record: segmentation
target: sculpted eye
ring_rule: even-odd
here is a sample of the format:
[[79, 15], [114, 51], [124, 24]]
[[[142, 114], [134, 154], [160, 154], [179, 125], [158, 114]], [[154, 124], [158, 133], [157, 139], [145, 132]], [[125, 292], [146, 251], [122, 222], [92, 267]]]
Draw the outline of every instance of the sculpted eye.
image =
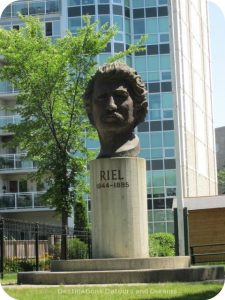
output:
[[95, 101], [100, 102], [102, 102], [106, 100], [108, 96], [106, 95], [108, 94], [104, 94], [97, 96], [95, 99]]
[[117, 100], [121, 101], [125, 101], [128, 97], [129, 96], [128, 93], [118, 92], [114, 94], [114, 96]]

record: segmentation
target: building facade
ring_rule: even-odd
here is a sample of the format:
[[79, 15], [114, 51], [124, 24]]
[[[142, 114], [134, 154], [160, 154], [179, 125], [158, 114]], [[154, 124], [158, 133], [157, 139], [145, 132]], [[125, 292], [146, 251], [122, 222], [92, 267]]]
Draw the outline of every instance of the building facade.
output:
[[[89, 14], [94, 22], [98, 20], [100, 25], [107, 22], [111, 25], [115, 24], [119, 27], [119, 32], [108, 45], [104, 52], [98, 55], [99, 64], [103, 64], [111, 55], [126, 49], [127, 45], [136, 43], [143, 34], [147, 35], [146, 50], [126, 57], [125, 61], [139, 72], [145, 82], [148, 89], [149, 112], [144, 122], [135, 130], [139, 137], [141, 145], [140, 156], [146, 159], [149, 232], [173, 232], [173, 221], [172, 204], [174, 196], [180, 201], [185, 197], [192, 197], [212, 195], [217, 194], [217, 181], [211, 95], [210, 61], [209, 50], [207, 0], [201, 0], [74, 0], [30, 0], [26, 1], [17, 1], [7, 6], [1, 17], [0, 23], [5, 29], [18, 28], [21, 24], [17, 17], [17, 12], [27, 15], [38, 15], [45, 24], [46, 35], [54, 39], [65, 35], [67, 29], [74, 34], [83, 24], [82, 15]], [[7, 111], [8, 106], [15, 105], [16, 94], [7, 83], [1, 83], [0, 90], [1, 108], [0, 117], [1, 123], [19, 120], [19, 116], [11, 116]], [[10, 192], [10, 181], [18, 180], [23, 174], [22, 170], [3, 167], [0, 171], [0, 184]], [[15, 149], [3, 149], [1, 145], [0, 150], [4, 160], [12, 159], [15, 166], [19, 154]], [[87, 146], [92, 149], [98, 148], [98, 142], [87, 140]], [[37, 186], [27, 185], [27, 190], [37, 192]], [[8, 133], [1, 133], [1, 142], [8, 138]], [[0, 197], [1, 203], [7, 203], [2, 200], [4, 196], [4, 190]], [[33, 162], [29, 162], [33, 172], [35, 166]], [[17, 192], [20, 192], [19, 186], [23, 183], [17, 182]], [[3, 211], [5, 204], [0, 204], [0, 211]]]

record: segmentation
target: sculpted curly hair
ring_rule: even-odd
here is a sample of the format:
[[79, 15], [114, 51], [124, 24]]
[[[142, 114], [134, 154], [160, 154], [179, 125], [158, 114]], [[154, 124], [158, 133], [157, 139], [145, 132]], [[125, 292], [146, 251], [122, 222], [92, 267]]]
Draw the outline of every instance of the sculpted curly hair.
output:
[[100, 67], [92, 77], [89, 82], [83, 96], [85, 102], [85, 106], [88, 117], [92, 125], [95, 126], [92, 113], [92, 97], [94, 89], [95, 82], [98, 80], [107, 79], [114, 80], [122, 82], [121, 83], [126, 85], [133, 100], [134, 104], [135, 114], [135, 118], [134, 127], [136, 127], [139, 123], [143, 122], [145, 117], [147, 113], [147, 108], [148, 104], [146, 95], [147, 91], [144, 83], [141, 78], [134, 69], [123, 63], [119, 62], [114, 62], [112, 63], [105, 64], [101, 67]]

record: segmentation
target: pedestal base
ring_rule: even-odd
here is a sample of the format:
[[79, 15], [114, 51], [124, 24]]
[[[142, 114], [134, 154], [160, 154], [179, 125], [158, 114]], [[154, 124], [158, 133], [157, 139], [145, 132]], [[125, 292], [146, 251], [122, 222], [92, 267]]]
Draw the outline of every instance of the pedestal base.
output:
[[147, 209], [146, 172], [146, 167], [145, 160], [141, 158], [122, 158], [98, 159], [90, 162], [91, 197], [92, 223], [92, 254], [93, 258], [139, 258], [148, 257], [148, 232]]

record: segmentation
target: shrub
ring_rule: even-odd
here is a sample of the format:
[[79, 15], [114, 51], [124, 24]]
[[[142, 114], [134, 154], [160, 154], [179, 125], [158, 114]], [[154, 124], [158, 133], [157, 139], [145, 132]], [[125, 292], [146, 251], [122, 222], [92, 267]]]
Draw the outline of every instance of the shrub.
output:
[[88, 245], [82, 241], [77, 238], [73, 238], [73, 239], [68, 240], [68, 257], [71, 259], [83, 259], [88, 258]]
[[154, 233], [149, 235], [149, 255], [152, 256], [175, 256], [175, 238], [173, 234], [169, 233]]

